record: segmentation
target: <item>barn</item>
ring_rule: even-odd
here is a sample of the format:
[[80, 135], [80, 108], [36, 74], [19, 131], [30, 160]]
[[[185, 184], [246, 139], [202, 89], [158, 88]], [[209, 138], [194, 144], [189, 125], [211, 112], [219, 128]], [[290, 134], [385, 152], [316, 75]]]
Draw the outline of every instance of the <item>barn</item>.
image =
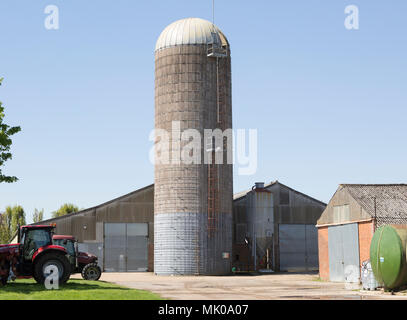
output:
[[318, 233], [319, 261], [320, 279], [337, 282], [360, 283], [361, 263], [369, 259], [370, 243], [375, 230], [382, 225], [389, 224], [407, 224], [407, 185], [403, 184], [340, 184], [317, 223]]
[[291, 188], [278, 181], [274, 181], [269, 184], [258, 183], [250, 190], [235, 195], [233, 207], [233, 265], [239, 270], [252, 270], [271, 269], [275, 271], [287, 271], [298, 272], [318, 270], [318, 241], [317, 230], [315, 226], [325, 208], [326, 204], [305, 194]]
[[[232, 224], [233, 234], [232, 266], [241, 270], [265, 268], [264, 254], [269, 248], [269, 267], [276, 270], [289, 271], [318, 270], [318, 252], [316, 222], [322, 213], [326, 205], [319, 201], [286, 186], [277, 181], [267, 185], [261, 184], [255, 184], [259, 187], [234, 195]], [[72, 235], [78, 238], [80, 250], [89, 252], [98, 256], [100, 265], [105, 272], [133, 272], [154, 271], [154, 185], [152, 184], [97, 206], [57, 218], [43, 221], [43, 224], [56, 223], [56, 234]], [[245, 237], [253, 239], [255, 233], [258, 249], [254, 258], [251, 248], [244, 244]], [[257, 228], [253, 231], [251, 221], [256, 221]], [[251, 258], [247, 268], [247, 257]]]
[[56, 234], [75, 236], [79, 243], [79, 250], [95, 254], [103, 271], [108, 272], [130, 272], [153, 271], [154, 257], [154, 231], [153, 227], [154, 185], [150, 185], [94, 207], [53, 219], [43, 221], [42, 224], [56, 223]]

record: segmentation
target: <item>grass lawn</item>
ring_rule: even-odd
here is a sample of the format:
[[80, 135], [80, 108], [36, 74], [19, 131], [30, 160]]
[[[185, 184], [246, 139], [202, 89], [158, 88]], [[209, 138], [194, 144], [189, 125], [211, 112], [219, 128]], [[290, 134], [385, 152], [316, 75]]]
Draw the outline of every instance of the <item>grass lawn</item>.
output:
[[63, 286], [61, 286], [59, 290], [48, 290], [42, 285], [37, 284], [33, 279], [20, 279], [13, 282], [9, 282], [5, 287], [0, 287], [0, 300], [163, 300], [160, 296], [151, 292], [132, 289], [101, 281], [88, 281], [71, 279]]

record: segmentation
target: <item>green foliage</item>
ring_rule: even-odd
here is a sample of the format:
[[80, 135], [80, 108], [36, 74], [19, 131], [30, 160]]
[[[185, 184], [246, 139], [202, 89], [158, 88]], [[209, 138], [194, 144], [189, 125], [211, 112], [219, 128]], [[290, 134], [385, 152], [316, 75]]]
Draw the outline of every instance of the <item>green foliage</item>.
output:
[[44, 211], [44, 209], [41, 210], [35, 209], [32, 217], [33, 221], [33, 223], [37, 223], [43, 221]]
[[9, 241], [11, 236], [10, 235], [10, 234], [8, 226], [9, 225], [7, 217], [5, 214], [6, 213], [0, 213], [0, 244], [7, 244]]
[[87, 300], [162, 300], [161, 296], [148, 291], [132, 289], [109, 283], [101, 281], [90, 281], [71, 279], [65, 285], [61, 286], [59, 290], [48, 290], [42, 285], [37, 284], [33, 279], [19, 279], [14, 282], [9, 282], [5, 287], [1, 287], [0, 292], [0, 300]]
[[1, 214], [0, 219], [0, 243], [4, 244], [9, 242], [14, 235], [18, 229], [18, 226], [25, 225], [26, 223], [25, 214], [24, 209], [20, 206], [8, 206], [5, 212]]
[[[12, 153], [11, 155], [10, 150], [12, 143], [11, 136], [21, 131], [21, 127], [11, 127], [3, 123], [4, 117], [5, 116], [4, 109], [0, 101], [0, 183], [4, 182], [8, 183], [12, 183], [18, 181], [17, 177], [11, 176], [7, 176], [2, 173], [1, 167], [3, 167], [6, 161], [12, 159]], [[0, 78], [0, 86], [1, 84], [4, 78]]]
[[67, 214], [74, 213], [79, 211], [79, 208], [73, 204], [69, 203], [65, 203], [67, 204], [63, 204], [57, 211], [52, 212], [52, 217], [54, 218], [66, 215]]

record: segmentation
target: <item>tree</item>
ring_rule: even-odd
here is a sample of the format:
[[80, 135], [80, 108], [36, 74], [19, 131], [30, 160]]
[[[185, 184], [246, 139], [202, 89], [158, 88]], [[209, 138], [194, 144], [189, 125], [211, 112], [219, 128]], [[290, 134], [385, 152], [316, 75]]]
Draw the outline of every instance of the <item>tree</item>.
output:
[[4, 244], [8, 243], [11, 237], [10, 234], [9, 229], [10, 231], [9, 225], [9, 221], [7, 216], [4, 212], [0, 214], [0, 244]]
[[44, 209], [40, 210], [35, 209], [32, 217], [34, 223], [37, 223], [43, 221]]
[[79, 208], [73, 204], [67, 203], [65, 204], [64, 204], [56, 211], [52, 212], [52, 217], [54, 218], [66, 215], [67, 214], [74, 213], [79, 211]]
[[26, 224], [25, 214], [24, 209], [20, 206], [8, 206], [3, 214], [1, 214], [0, 221], [0, 243], [8, 243], [16, 232], [19, 226]]
[[[18, 181], [17, 177], [13, 176], [7, 176], [3, 174], [1, 168], [5, 163], [6, 161], [12, 159], [12, 155], [10, 152], [10, 148], [12, 144], [11, 136], [21, 131], [21, 127], [11, 127], [2, 122], [5, 115], [4, 111], [4, 107], [2, 107], [2, 103], [0, 101], [0, 183], [4, 182], [8, 183], [12, 183]], [[0, 78], [0, 86], [1, 84], [4, 78]]]

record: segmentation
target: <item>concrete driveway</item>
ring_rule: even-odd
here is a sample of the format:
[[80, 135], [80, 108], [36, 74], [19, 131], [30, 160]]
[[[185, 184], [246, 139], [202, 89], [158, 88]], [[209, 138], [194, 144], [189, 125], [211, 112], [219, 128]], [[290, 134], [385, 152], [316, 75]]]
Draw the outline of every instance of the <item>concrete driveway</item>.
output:
[[[379, 299], [407, 299], [407, 296], [401, 294], [393, 295], [379, 291], [372, 292], [359, 290], [358, 286], [346, 286], [342, 283], [323, 282], [319, 280], [317, 274], [278, 274], [256, 275], [216, 276], [157, 276], [152, 273], [103, 273], [101, 280], [132, 288], [151, 291], [169, 299], [176, 299], [191, 300], [195, 299], [210, 300], [245, 300], [258, 299], [262, 300], [279, 299], [346, 299], [350, 300]], [[75, 274], [74, 279], [80, 276]]]

